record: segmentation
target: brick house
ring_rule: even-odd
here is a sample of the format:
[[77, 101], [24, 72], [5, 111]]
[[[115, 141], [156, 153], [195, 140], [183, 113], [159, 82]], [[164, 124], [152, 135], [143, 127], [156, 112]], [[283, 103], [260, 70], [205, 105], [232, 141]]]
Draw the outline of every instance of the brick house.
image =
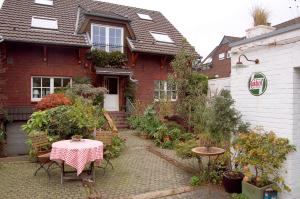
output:
[[209, 78], [209, 91], [211, 95], [213, 95], [217, 94], [220, 90], [225, 89], [230, 90], [230, 85], [231, 63], [231, 52], [230, 54], [231, 49], [229, 45], [234, 42], [237, 41], [242, 40], [243, 38], [228, 36], [224, 36], [221, 41], [219, 45], [215, 47], [211, 53], [203, 60], [197, 70], [202, 73], [208, 76]]
[[[91, 78], [94, 86], [104, 86], [110, 91], [105, 97], [104, 107], [109, 111], [123, 111], [126, 103], [124, 93], [127, 83], [133, 79], [138, 80], [136, 98], [146, 103], [162, 99], [177, 100], [176, 89], [171, 90], [166, 81], [168, 73], [172, 71], [170, 63], [182, 45], [183, 36], [179, 32], [160, 12], [90, 0], [5, 0], [0, 10], [0, 68], [5, 70], [0, 77], [6, 83], [2, 86], [1, 93], [6, 96], [3, 102], [9, 113], [13, 118], [15, 122], [27, 120], [36, 104], [42, 97], [54, 92], [56, 88], [63, 87], [72, 82], [72, 78], [79, 76], [87, 76]], [[86, 59], [86, 54], [92, 47], [110, 52], [117, 51], [123, 52], [128, 58], [127, 64], [122, 68], [95, 68], [90, 61]], [[194, 53], [193, 47], [189, 44], [185, 44], [187, 50]]]
[[211, 53], [201, 62], [201, 68], [200, 66], [201, 73], [205, 74], [206, 75], [210, 78], [223, 78], [230, 77], [231, 69], [231, 56], [230, 51], [231, 49], [229, 45], [232, 43], [243, 39], [244, 38], [228, 36], [224, 36], [221, 41], [219, 45], [215, 47]]

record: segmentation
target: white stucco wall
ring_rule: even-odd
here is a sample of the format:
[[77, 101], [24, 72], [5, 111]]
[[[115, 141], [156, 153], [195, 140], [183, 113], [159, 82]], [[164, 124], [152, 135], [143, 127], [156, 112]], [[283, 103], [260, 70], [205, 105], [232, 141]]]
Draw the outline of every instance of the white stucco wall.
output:
[[229, 90], [230, 90], [230, 77], [226, 77], [228, 78], [223, 78], [211, 79], [208, 81], [209, 89], [209, 91], [211, 95], [215, 95], [220, 92], [220, 91], [224, 89]]
[[[236, 102], [236, 107], [243, 115], [243, 119], [250, 122], [253, 126], [262, 126], [267, 130], [272, 130], [276, 132], [278, 136], [289, 138], [292, 144], [296, 145], [298, 152], [289, 155], [286, 165], [288, 173], [284, 174], [287, 183], [292, 189], [292, 193], [286, 193], [280, 196], [281, 199], [300, 199], [300, 67], [300, 52], [300, 29], [292, 32], [286, 33], [252, 43], [234, 47], [232, 49], [233, 54], [232, 58], [231, 85], [231, 93]], [[253, 72], [260, 72], [264, 73], [268, 81], [268, 87], [265, 93], [258, 97], [251, 95], [248, 89], [248, 80]], [[240, 54], [244, 54], [250, 59], [254, 59], [259, 58], [260, 64], [256, 65], [242, 58], [241, 61], [249, 66], [246, 68], [235, 68], [234, 66], [237, 61]], [[277, 45], [267, 45], [276, 41]]]

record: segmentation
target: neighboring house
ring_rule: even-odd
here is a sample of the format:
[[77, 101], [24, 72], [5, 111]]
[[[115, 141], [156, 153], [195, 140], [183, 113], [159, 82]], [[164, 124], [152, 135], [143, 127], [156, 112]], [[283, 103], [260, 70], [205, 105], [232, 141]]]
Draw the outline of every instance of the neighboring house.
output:
[[[22, 121], [27, 120], [36, 104], [45, 96], [54, 92], [56, 88], [60, 88], [72, 83], [72, 78], [79, 76], [87, 76], [91, 78], [95, 86], [104, 86], [110, 91], [105, 97], [104, 107], [109, 111], [121, 111], [125, 110], [126, 100], [124, 94], [126, 86], [132, 79], [137, 80], [137, 99], [145, 103], [150, 103], [156, 100], [163, 100], [167, 98], [174, 102], [177, 98], [175, 87], [170, 90], [167, 81], [168, 73], [172, 71], [170, 62], [182, 46], [183, 37], [179, 32], [160, 12], [90, 0], [5, 0], [0, 11], [0, 67], [6, 70], [0, 77], [5, 80], [2, 92], [6, 97], [4, 104], [15, 121]], [[122, 68], [98, 68], [93, 66], [90, 61], [86, 59], [86, 54], [92, 47], [110, 52], [119, 50], [127, 55], [128, 63]], [[195, 53], [191, 45], [185, 43], [185, 47], [190, 53]]]
[[[232, 57], [231, 86], [231, 93], [235, 101], [235, 106], [241, 112], [244, 120], [250, 122], [252, 127], [261, 126], [268, 130], [274, 131], [278, 136], [288, 138], [292, 144], [296, 145], [297, 151], [288, 156], [285, 167], [287, 171], [284, 175], [287, 183], [291, 188], [293, 192], [281, 194], [280, 198], [289, 199], [297, 199], [300, 195], [300, 103], [300, 17], [280, 24], [273, 27], [269, 26], [258, 26], [247, 30], [247, 38], [231, 44]], [[244, 55], [251, 60], [259, 59], [259, 64], [248, 61], [244, 57], [239, 55]], [[239, 57], [244, 66], [237, 65]]]
[[219, 45], [215, 47], [213, 51], [202, 61], [199, 69], [200, 69], [201, 73], [205, 74], [206, 75], [211, 79], [216, 78], [225, 78], [230, 77], [231, 69], [231, 55], [230, 51], [231, 49], [229, 45], [232, 43], [243, 39], [244, 38], [228, 36], [224, 36], [221, 41]]
[[229, 45], [232, 43], [243, 39], [244, 38], [228, 36], [224, 36], [221, 41], [219, 45], [216, 47], [214, 49], [201, 63], [198, 71], [208, 76], [210, 80], [209, 81], [209, 85], [210, 91], [213, 95], [223, 89], [231, 90], [230, 89], [230, 77], [229, 79], [231, 72], [231, 52], [230, 54], [231, 49]]

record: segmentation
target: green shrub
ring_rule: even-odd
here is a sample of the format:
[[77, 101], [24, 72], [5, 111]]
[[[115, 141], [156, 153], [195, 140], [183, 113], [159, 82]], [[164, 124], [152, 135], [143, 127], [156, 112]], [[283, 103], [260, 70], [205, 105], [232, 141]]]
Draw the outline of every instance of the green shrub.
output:
[[194, 153], [193, 154], [192, 149], [198, 146], [197, 141], [198, 140], [192, 139], [190, 140], [189, 140], [185, 142], [181, 142], [177, 144], [175, 150], [176, 148], [176, 154], [180, 157], [184, 159], [187, 159], [196, 157]]
[[254, 185], [260, 187], [266, 186], [271, 182], [275, 183], [274, 189], [278, 191], [291, 191], [288, 185], [285, 184], [284, 177], [282, 174], [282, 168], [288, 154], [292, 152], [296, 151], [295, 146], [290, 144], [288, 139], [284, 138], [278, 138], [274, 132], [264, 132], [263, 130], [259, 130], [244, 134], [240, 134], [235, 140], [233, 144], [233, 149], [239, 153], [235, 159], [237, 164], [244, 166], [245, 180]]
[[114, 136], [112, 139], [112, 143], [109, 147], [108, 145], [108, 150], [110, 153], [112, 157], [112, 158], [116, 158], [120, 156], [121, 153], [125, 146], [125, 140], [117, 136]]
[[190, 179], [190, 185], [193, 186], [199, 186], [201, 183], [201, 179], [197, 176], [192, 176]]
[[22, 126], [23, 130], [29, 134], [33, 132], [46, 132], [50, 136], [58, 136], [62, 139], [69, 138], [73, 135], [77, 134], [82, 135], [87, 138], [93, 130], [95, 128], [100, 128], [104, 124], [105, 120], [101, 109], [93, 106], [90, 102], [85, 100], [82, 98], [77, 98], [72, 106], [60, 106], [50, 109], [43, 111], [38, 111], [33, 113], [31, 117], [26, 124]]

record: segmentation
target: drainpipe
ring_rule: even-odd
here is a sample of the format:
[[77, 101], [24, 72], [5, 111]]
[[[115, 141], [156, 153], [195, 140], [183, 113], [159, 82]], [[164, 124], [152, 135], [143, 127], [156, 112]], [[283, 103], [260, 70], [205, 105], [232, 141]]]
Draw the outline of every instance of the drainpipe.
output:
[[2, 36], [0, 36], [0, 42], [1, 44], [4, 40]]

